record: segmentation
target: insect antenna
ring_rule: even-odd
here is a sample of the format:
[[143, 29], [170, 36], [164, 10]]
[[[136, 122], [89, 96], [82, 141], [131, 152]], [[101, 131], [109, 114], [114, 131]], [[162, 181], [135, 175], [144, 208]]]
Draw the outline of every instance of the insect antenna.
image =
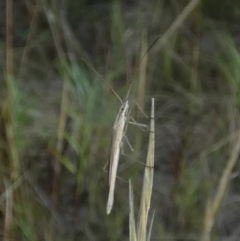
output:
[[106, 86], [108, 86], [109, 89], [113, 92], [115, 96], [119, 99], [120, 103], [123, 103], [120, 97], [119, 96], [109, 84], [94, 68], [86, 59], [82, 58], [81, 58], [94, 73], [99, 77], [101, 81], [103, 81]]

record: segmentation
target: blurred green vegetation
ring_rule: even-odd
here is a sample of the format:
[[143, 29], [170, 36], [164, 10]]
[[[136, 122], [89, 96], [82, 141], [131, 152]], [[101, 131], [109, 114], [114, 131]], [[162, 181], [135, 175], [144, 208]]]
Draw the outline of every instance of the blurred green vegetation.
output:
[[[150, 46], [157, 38], [161, 38], [189, 2], [173, 0], [131, 1], [26, 0], [13, 2], [13, 74], [9, 75], [6, 62], [7, 45], [5, 29], [6, 5], [1, 2], [0, 33], [1, 64], [0, 105], [0, 158], [1, 162], [0, 197], [0, 240], [47, 240], [73, 241], [78, 240], [128, 240], [128, 179], [132, 178], [135, 202], [139, 203], [143, 169], [142, 164], [146, 157], [148, 133], [129, 124], [126, 135], [135, 149], [133, 154], [124, 140], [124, 153], [121, 157], [113, 210], [112, 215], [106, 216], [106, 204], [108, 192], [107, 173], [102, 169], [109, 159], [112, 125], [120, 103], [116, 96], [93, 70], [90, 65], [108, 82], [121, 98], [125, 98], [129, 85], [132, 79], [131, 101], [144, 98], [143, 109], [149, 116], [151, 96], [156, 98], [156, 159], [154, 188], [151, 210], [156, 210], [152, 238], [160, 240], [200, 240], [203, 231], [205, 210], [209, 202], [213, 199], [223, 171], [231, 155], [231, 150], [239, 133], [240, 77], [239, 23], [240, 19], [240, 2], [236, 0], [228, 1], [204, 0], [192, 11], [180, 27], [173, 32], [161, 50], [154, 45], [142, 60], [144, 40]], [[229, 178], [230, 184], [216, 217], [211, 240], [238, 240], [240, 218], [239, 161]], [[148, 124], [148, 120], [133, 107], [132, 114], [140, 123]], [[139, 79], [144, 81], [144, 92], [139, 91]], [[141, 74], [144, 60], [147, 64], [147, 70]]]

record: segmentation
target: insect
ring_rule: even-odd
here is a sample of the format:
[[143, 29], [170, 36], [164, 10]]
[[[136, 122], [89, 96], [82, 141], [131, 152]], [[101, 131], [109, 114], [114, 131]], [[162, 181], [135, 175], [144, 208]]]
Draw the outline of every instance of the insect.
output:
[[[135, 124], [137, 123], [129, 122], [128, 121], [127, 118], [129, 107], [128, 97], [130, 92], [131, 86], [131, 82], [125, 100], [122, 104], [118, 112], [114, 122], [112, 134], [112, 142], [110, 158], [108, 171], [109, 171], [108, 179], [109, 185], [109, 192], [107, 204], [107, 214], [110, 214], [111, 211], [113, 206], [114, 200], [114, 193], [116, 180], [117, 176], [117, 172], [120, 155], [120, 152], [122, 144], [122, 140], [124, 136], [124, 132], [125, 126], [127, 122], [130, 123]], [[142, 126], [147, 127], [144, 125], [139, 124]]]
[[112, 135], [112, 143], [110, 157], [109, 165], [108, 172], [109, 170], [108, 179], [109, 187], [109, 191], [106, 210], [108, 215], [109, 214], [110, 214], [113, 206], [114, 200], [115, 183], [116, 183], [118, 164], [119, 162], [120, 152], [122, 144], [122, 140], [124, 135], [124, 131], [127, 120], [127, 116], [129, 108], [129, 106], [128, 97], [131, 89], [132, 81], [130, 82], [127, 94], [124, 103], [121, 99], [108, 83], [105, 80], [84, 58], [83, 60], [99, 77], [111, 90], [117, 97], [120, 101], [122, 103], [120, 108], [117, 113], [113, 126]]
[[114, 196], [115, 184], [117, 175], [117, 171], [119, 160], [121, 145], [124, 132], [124, 128], [126, 123], [129, 106], [128, 100], [126, 100], [121, 106], [119, 110], [115, 119], [113, 127], [112, 140], [112, 144], [110, 157], [109, 170], [109, 174], [108, 178], [109, 184], [109, 192], [107, 204], [107, 214], [110, 214], [113, 204], [114, 200]]

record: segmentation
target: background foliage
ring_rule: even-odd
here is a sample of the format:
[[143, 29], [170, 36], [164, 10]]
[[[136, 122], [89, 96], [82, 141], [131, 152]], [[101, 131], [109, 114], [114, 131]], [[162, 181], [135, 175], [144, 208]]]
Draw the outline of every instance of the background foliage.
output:
[[[9, 52], [6, 31], [6, 2], [0, 2], [0, 61], [1, 71], [0, 94], [0, 216], [1, 240], [67, 240], [128, 240], [128, 185], [127, 180], [132, 177], [135, 200], [139, 204], [144, 161], [146, 156], [148, 134], [137, 127], [128, 125], [127, 136], [134, 149], [134, 153], [124, 143], [124, 154], [120, 158], [119, 176], [112, 215], [107, 216], [105, 208], [108, 190], [107, 173], [102, 170], [109, 158], [112, 125], [120, 103], [109, 88], [93, 70], [89, 64], [108, 82], [121, 98], [125, 98], [130, 81], [134, 81], [130, 99], [136, 100], [149, 116], [151, 96], [156, 98], [156, 141], [153, 197], [150, 211], [156, 210], [152, 240], [204, 240], [204, 233], [210, 219], [208, 215], [212, 209], [212, 217], [215, 221], [211, 234], [211, 240], [239, 240], [240, 203], [238, 148], [239, 144], [240, 64], [239, 40], [240, 2], [236, 0], [229, 1], [203, 0], [192, 10], [179, 28], [174, 30], [161, 49], [158, 43], [189, 2], [185, 0], [124, 1], [27, 0], [13, 2], [12, 17], [14, 26], [11, 30], [13, 53], [13, 70], [5, 60]], [[226, 179], [230, 182], [220, 198], [217, 191], [228, 164], [234, 159], [236, 153], [236, 159]], [[134, 106], [131, 113], [138, 122], [148, 124], [148, 120]], [[215, 213], [212, 205], [216, 196], [220, 206]], [[141, 58], [151, 44], [159, 38], [145, 57]]]

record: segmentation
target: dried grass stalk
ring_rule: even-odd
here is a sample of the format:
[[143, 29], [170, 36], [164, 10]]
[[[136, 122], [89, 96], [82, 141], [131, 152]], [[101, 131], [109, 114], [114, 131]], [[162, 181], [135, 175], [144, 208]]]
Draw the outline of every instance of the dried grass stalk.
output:
[[147, 226], [148, 214], [150, 206], [152, 191], [153, 184], [154, 168], [154, 157], [155, 141], [155, 137], [154, 130], [155, 132], [154, 121], [154, 97], [152, 100], [151, 116], [150, 127], [149, 144], [145, 170], [144, 175], [142, 194], [139, 213], [138, 227], [137, 230], [137, 240], [140, 241], [145, 241], [146, 239], [147, 231]]
[[130, 209], [129, 218], [129, 237], [130, 241], [137, 241], [136, 231], [136, 227], [134, 215], [134, 203], [133, 192], [132, 187], [131, 180], [129, 180], [129, 205]]
[[206, 211], [204, 219], [204, 226], [201, 241], [210, 241], [211, 239], [210, 234], [211, 236], [211, 231], [215, 221], [215, 217], [218, 210], [226, 192], [229, 181], [230, 176], [234, 166], [239, 158], [240, 150], [240, 134], [235, 142], [235, 139], [233, 145], [231, 152], [231, 155], [222, 174], [217, 191], [217, 192], [213, 200], [208, 202], [207, 204]]
[[147, 241], [150, 241], [151, 237], [153, 223], [155, 215], [155, 210], [154, 210], [150, 224], [148, 233], [147, 237]]

